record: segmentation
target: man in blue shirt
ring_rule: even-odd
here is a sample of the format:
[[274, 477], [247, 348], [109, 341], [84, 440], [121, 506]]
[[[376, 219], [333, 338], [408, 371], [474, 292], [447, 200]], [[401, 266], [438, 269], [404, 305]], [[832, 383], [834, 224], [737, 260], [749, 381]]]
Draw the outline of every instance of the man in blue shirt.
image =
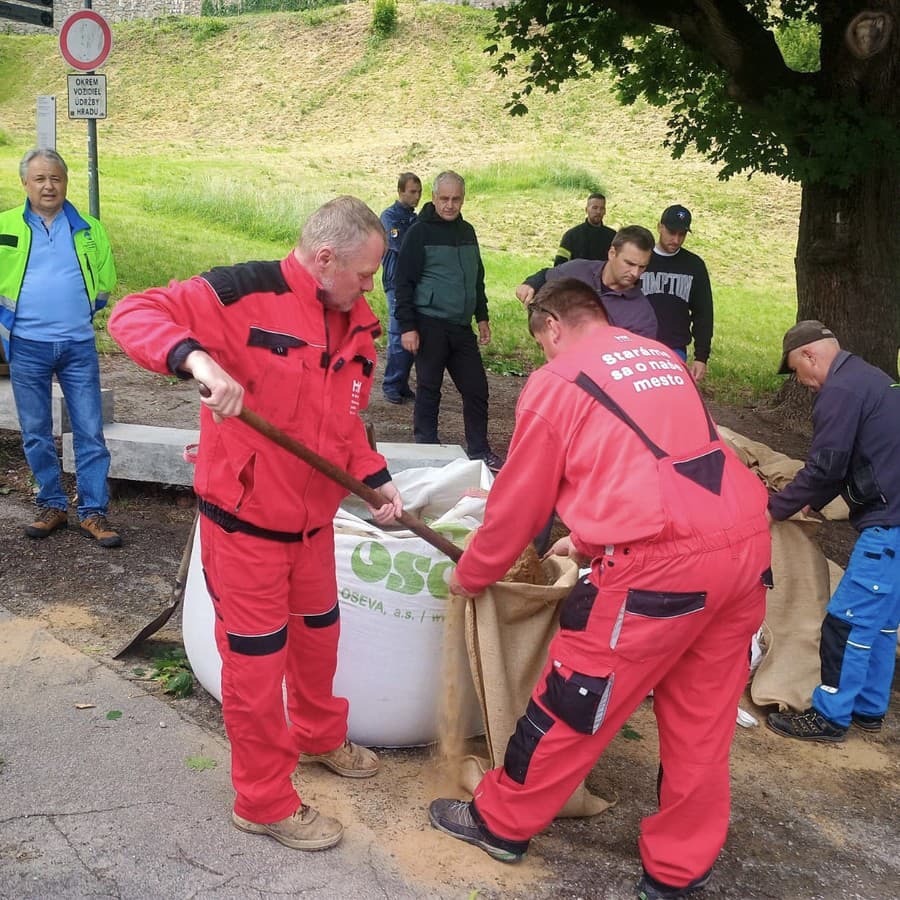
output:
[[106, 547], [120, 546], [121, 538], [107, 522], [109, 453], [104, 442], [99, 369], [92, 322], [95, 311], [104, 306], [117, 277], [106, 231], [96, 218], [81, 215], [67, 199], [67, 166], [53, 149], [29, 150], [20, 163], [20, 175], [27, 199], [23, 205], [0, 214], [0, 339], [9, 362], [11, 382], [21, 428], [25, 455], [38, 486], [38, 516], [24, 531], [31, 538], [43, 538], [68, 525], [68, 499], [62, 485], [61, 472], [52, 429], [51, 389], [54, 374], [62, 387], [72, 428], [76, 470], [80, 533]]
[[404, 236], [409, 228], [418, 219], [415, 210], [422, 195], [422, 183], [418, 176], [410, 172], [404, 172], [398, 178], [398, 200], [383, 212], [380, 217], [388, 238], [387, 248], [382, 260], [382, 279], [389, 312], [387, 359], [383, 381], [383, 393], [386, 400], [394, 404], [402, 404], [404, 400], [413, 398], [414, 394], [409, 385], [409, 377], [414, 360], [413, 355], [403, 348], [398, 324], [395, 315], [395, 302], [394, 281], [399, 250]]

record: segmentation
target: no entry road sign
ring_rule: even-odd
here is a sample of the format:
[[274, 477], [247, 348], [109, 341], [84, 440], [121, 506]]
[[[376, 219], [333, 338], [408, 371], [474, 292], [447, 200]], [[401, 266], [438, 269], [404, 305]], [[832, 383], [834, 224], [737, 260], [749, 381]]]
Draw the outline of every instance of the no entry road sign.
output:
[[98, 13], [92, 10], [85, 9], [74, 12], [65, 20], [60, 31], [59, 42], [62, 56], [71, 67], [85, 72], [92, 71], [100, 66], [106, 61], [112, 46], [111, 30], [106, 20]]

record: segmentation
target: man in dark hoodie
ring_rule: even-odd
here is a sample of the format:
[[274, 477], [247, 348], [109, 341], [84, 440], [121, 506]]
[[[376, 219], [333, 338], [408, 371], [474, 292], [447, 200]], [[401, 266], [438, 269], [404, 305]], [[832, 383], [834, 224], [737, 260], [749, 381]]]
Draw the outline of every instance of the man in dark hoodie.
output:
[[[395, 315], [400, 328], [402, 347], [415, 356], [417, 386], [414, 410], [414, 436], [417, 443], [439, 443], [438, 421], [444, 370], [449, 373], [462, 398], [464, 425], [468, 457], [483, 460], [494, 471], [504, 464], [501, 457], [490, 450], [487, 434], [488, 410], [488, 384], [478, 344], [487, 345], [491, 338], [484, 281], [484, 269], [474, 228], [460, 216], [465, 194], [465, 180], [455, 172], [445, 171], [437, 176], [432, 186], [432, 201], [424, 205], [416, 223], [410, 227], [400, 248], [394, 281]], [[472, 329], [473, 316], [478, 326], [478, 342]]]

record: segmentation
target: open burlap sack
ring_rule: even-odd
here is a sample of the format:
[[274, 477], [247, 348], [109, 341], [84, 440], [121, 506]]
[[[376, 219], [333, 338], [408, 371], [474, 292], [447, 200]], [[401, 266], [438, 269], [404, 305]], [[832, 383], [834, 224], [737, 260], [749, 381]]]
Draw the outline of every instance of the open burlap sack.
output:
[[772, 528], [772, 565], [774, 588], [768, 592], [766, 614], [763, 629], [766, 652], [755, 673], [751, 685], [751, 698], [758, 706], [777, 704], [780, 710], [790, 709], [800, 711], [809, 707], [813, 690], [820, 680], [819, 642], [821, 625], [832, 589], [829, 567], [836, 569], [840, 579], [840, 567], [826, 559], [814, 537], [815, 528], [791, 520], [775, 523]]
[[[774, 589], [768, 592], [766, 616], [763, 626], [766, 653], [755, 672], [751, 686], [751, 697], [757, 705], [777, 704], [780, 709], [804, 710], [809, 707], [813, 690], [820, 680], [819, 642], [822, 622], [829, 599], [842, 575], [842, 569], [825, 557], [814, 536], [821, 520], [814, 516], [799, 512], [788, 521], [775, 524], [772, 529], [772, 566]], [[803, 463], [719, 425], [719, 433], [747, 466], [756, 472], [770, 490], [777, 491], [788, 485], [802, 467]], [[830, 520], [847, 520], [849, 511], [844, 499], [838, 497], [822, 509], [821, 514]]]
[[[724, 441], [734, 450], [747, 467], [755, 470], [769, 489], [777, 492], [789, 484], [804, 464], [802, 461], [793, 459], [784, 454], [773, 450], [765, 444], [751, 440], [740, 434], [722, 426], [717, 426], [719, 432]], [[837, 497], [821, 510], [821, 515], [830, 520], [847, 520], [850, 511], [842, 497]]]
[[[523, 714], [546, 660], [548, 646], [558, 627], [560, 604], [575, 584], [578, 576], [577, 566], [568, 558], [552, 557], [543, 563], [548, 586], [502, 582], [493, 585], [475, 600], [467, 602], [465, 620], [466, 640], [471, 671], [484, 716], [489, 759], [466, 757], [462, 769], [462, 786], [471, 793], [485, 771], [502, 764], [508, 741], [514, 732], [518, 718]], [[582, 783], [558, 816], [576, 817], [595, 815], [607, 809], [613, 803], [590, 794]]]

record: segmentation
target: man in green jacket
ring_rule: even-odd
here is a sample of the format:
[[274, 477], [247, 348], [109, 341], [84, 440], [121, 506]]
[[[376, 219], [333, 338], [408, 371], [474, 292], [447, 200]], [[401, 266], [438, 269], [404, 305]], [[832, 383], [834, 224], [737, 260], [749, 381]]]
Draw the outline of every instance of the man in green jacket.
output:
[[[432, 201], [425, 204], [416, 223], [410, 227], [400, 248], [394, 282], [395, 314], [400, 330], [402, 347], [415, 356], [417, 386], [414, 410], [414, 436], [417, 443], [439, 443], [438, 420], [444, 371], [448, 371], [462, 398], [464, 426], [468, 457], [483, 460], [492, 471], [501, 468], [504, 459], [490, 449], [487, 434], [488, 412], [488, 384], [478, 344], [487, 345], [491, 338], [484, 281], [484, 269], [474, 228], [460, 216], [465, 194], [464, 179], [453, 171], [439, 173], [432, 186]], [[478, 327], [478, 342], [472, 329], [473, 317]]]
[[43, 538], [68, 525], [68, 499], [62, 485], [60, 466], [53, 435], [51, 393], [54, 374], [62, 389], [72, 427], [76, 469], [80, 533], [106, 547], [120, 546], [121, 538], [107, 522], [109, 453], [104, 441], [99, 370], [92, 322], [95, 311], [104, 306], [117, 278], [107, 234], [97, 219], [81, 215], [67, 199], [67, 167], [61, 156], [51, 149], [30, 150], [20, 162], [20, 175], [26, 194], [25, 204], [0, 214], [0, 340], [10, 367], [10, 376], [23, 439], [24, 452], [38, 486], [36, 519], [23, 530], [31, 538]]

